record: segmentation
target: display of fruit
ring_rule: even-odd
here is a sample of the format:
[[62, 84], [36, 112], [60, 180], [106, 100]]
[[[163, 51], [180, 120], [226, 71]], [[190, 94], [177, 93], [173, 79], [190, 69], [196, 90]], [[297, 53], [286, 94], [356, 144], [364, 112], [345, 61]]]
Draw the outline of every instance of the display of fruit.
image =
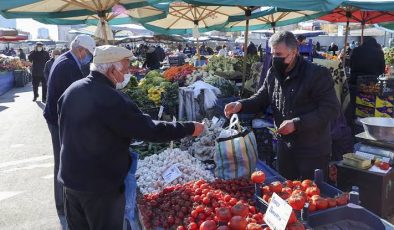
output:
[[159, 86], [155, 86], [148, 89], [148, 98], [152, 101], [157, 105], [159, 105], [161, 101], [161, 95], [164, 91], [165, 92], [164, 88]]
[[304, 208], [306, 203], [310, 204], [309, 205], [308, 210], [311, 212], [348, 204], [349, 197], [347, 193], [341, 194], [334, 198], [326, 198], [321, 196], [320, 190], [317, 186], [312, 180], [295, 181], [287, 180], [282, 183], [279, 181], [274, 181], [269, 184], [265, 184], [260, 188], [261, 192], [261, 197], [265, 202], [269, 203], [271, 199], [273, 193], [277, 193], [282, 199], [286, 200], [293, 209], [299, 211]]
[[251, 181], [252, 179], [253, 183], [263, 183], [265, 180], [265, 176], [264, 172], [260, 171], [256, 171], [254, 172], [253, 172], [251, 176]]
[[[163, 192], [147, 194], [138, 199], [138, 203], [142, 218], [142, 223], [146, 229], [155, 229], [159, 227], [166, 229], [228, 229], [245, 230], [250, 223], [263, 224], [263, 214], [258, 212], [254, 206], [253, 196], [254, 192], [253, 183], [245, 178], [238, 180], [216, 180], [210, 183], [203, 180], [191, 181], [183, 185], [179, 184], [164, 188]], [[250, 225], [250, 229], [254, 229], [254, 225]]]

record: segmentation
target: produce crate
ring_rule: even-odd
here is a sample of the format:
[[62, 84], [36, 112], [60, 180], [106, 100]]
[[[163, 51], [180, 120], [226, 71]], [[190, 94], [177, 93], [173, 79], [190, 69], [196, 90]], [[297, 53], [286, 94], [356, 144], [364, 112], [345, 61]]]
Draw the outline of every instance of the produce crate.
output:
[[345, 206], [341, 206], [334, 208], [324, 210], [313, 213], [308, 216], [307, 221], [308, 225], [315, 230], [342, 229], [371, 229], [378, 230], [393, 229], [393, 226], [387, 223], [383, 223], [379, 218], [379, 217], [364, 208], [360, 206], [355, 204], [350, 203]]

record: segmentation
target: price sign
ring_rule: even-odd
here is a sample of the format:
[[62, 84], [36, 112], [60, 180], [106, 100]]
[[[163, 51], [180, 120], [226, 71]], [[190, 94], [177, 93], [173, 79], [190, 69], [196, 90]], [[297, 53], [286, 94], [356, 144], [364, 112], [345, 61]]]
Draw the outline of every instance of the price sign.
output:
[[176, 165], [173, 165], [167, 169], [162, 175], [163, 178], [166, 184], [168, 184], [170, 183], [182, 175], [182, 173], [178, 168]]
[[285, 230], [286, 228], [287, 223], [290, 217], [292, 210], [291, 206], [284, 200], [281, 198], [275, 193], [274, 193], [270, 202], [268, 208], [264, 217], [264, 220], [269, 227], [274, 230]]

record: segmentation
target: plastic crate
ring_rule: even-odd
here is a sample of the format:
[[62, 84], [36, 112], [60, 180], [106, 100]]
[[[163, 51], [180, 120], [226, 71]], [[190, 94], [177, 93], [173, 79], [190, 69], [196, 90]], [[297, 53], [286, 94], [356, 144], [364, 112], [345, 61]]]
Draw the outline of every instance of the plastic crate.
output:
[[350, 203], [345, 206], [323, 210], [315, 213], [310, 214], [307, 219], [307, 222], [310, 227], [317, 230], [334, 229], [332, 230], [341, 229], [371, 229], [378, 230], [393, 229], [391, 226], [387, 225], [387, 228], [380, 218], [371, 212], [360, 206], [355, 204]]

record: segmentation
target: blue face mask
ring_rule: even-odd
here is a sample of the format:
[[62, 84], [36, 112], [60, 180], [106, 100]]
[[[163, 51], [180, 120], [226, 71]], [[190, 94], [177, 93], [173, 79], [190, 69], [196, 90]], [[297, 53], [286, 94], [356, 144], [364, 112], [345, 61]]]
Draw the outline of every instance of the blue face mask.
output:
[[83, 65], [85, 65], [89, 63], [92, 59], [92, 56], [89, 52], [81, 61], [80, 59], [80, 64]]

